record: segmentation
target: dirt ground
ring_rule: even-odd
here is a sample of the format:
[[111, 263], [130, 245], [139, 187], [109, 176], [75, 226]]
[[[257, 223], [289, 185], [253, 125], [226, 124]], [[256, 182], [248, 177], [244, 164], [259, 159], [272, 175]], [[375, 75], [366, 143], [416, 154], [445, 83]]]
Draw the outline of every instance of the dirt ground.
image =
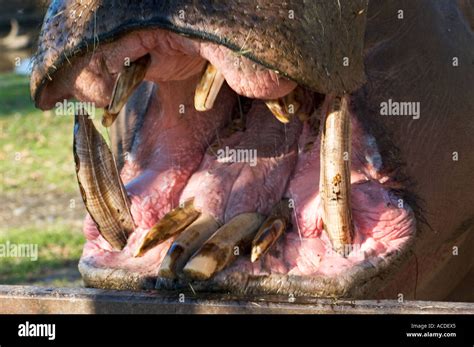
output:
[[7, 193], [1, 194], [0, 217], [0, 225], [10, 228], [15, 228], [34, 225], [41, 225], [55, 222], [59, 219], [63, 220], [72, 226], [71, 227], [80, 229], [84, 217], [86, 212], [79, 194], [67, 194], [55, 192], [48, 192], [40, 194], [31, 193], [23, 195], [19, 195], [16, 193]]

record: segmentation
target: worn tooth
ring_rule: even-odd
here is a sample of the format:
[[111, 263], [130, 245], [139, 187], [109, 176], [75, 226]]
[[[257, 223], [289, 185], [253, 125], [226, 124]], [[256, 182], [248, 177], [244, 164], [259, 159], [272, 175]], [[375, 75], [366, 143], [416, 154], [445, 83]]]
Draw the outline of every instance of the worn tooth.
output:
[[284, 199], [273, 208], [270, 215], [262, 225], [254, 238], [252, 244], [251, 257], [251, 261], [255, 262], [268, 252], [269, 250], [283, 234], [287, 227], [290, 221], [291, 211], [289, 205], [289, 200]]
[[269, 100], [265, 102], [267, 106], [274, 116], [282, 123], [288, 123], [290, 119], [290, 115], [286, 113], [283, 104], [281, 97], [280, 99], [273, 100]]
[[113, 155], [102, 136], [96, 129], [91, 119], [86, 115], [76, 115], [75, 119], [73, 152], [76, 165], [76, 172], [81, 194], [86, 208], [97, 226], [100, 233], [111, 245], [115, 250], [121, 250], [127, 242], [128, 237], [135, 227], [130, 211], [130, 202], [120, 177]]
[[104, 109], [104, 113], [102, 121], [102, 125], [106, 127], [110, 127], [129, 98], [134, 91], [143, 80], [151, 60], [149, 54], [131, 63], [130, 66], [126, 66], [122, 72], [118, 76], [116, 80], [109, 105], [109, 106]]
[[196, 110], [201, 111], [206, 111], [211, 110], [225, 79], [224, 78], [223, 74], [218, 71], [219, 70], [211, 64], [209, 62], [204, 73], [196, 88], [194, 102]]
[[210, 215], [206, 214], [202, 214], [178, 236], [171, 246], [162, 262], [159, 272], [159, 277], [172, 278], [176, 278], [177, 274], [181, 271], [185, 264], [194, 253], [202, 246], [204, 242], [210, 238], [219, 227], [219, 223]]
[[296, 100], [294, 91], [293, 91], [283, 97], [278, 99], [270, 100], [265, 101], [267, 106], [272, 113], [280, 122], [285, 123], [289, 123], [291, 116], [296, 114], [300, 108], [300, 104]]
[[195, 209], [193, 203], [195, 199], [189, 199], [181, 206], [169, 212], [164, 216], [151, 228], [145, 236], [141, 244], [134, 255], [136, 257], [143, 256], [147, 251], [165, 241], [171, 237], [181, 232], [200, 216], [200, 212]]
[[350, 200], [350, 153], [351, 137], [349, 103], [347, 96], [339, 97], [328, 96], [328, 108], [323, 123], [321, 139], [321, 153], [320, 157], [321, 163], [320, 195], [322, 200], [324, 228], [328, 234], [334, 250], [343, 254], [345, 247], [351, 246], [353, 233]]
[[264, 220], [263, 216], [257, 213], [244, 213], [235, 217], [226, 224], [216, 231], [214, 235], [205, 243], [187, 263], [182, 271], [187, 278], [198, 280], [204, 280], [208, 279], [223, 269], [233, 261], [242, 252], [242, 248], [248, 245], [251, 241], [255, 233]]

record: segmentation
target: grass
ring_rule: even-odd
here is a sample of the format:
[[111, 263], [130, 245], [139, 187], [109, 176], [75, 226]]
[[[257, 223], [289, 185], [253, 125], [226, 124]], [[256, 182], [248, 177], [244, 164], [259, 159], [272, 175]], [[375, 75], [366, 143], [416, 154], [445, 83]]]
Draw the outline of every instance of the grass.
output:
[[[56, 115], [53, 111], [45, 112], [35, 109], [29, 94], [29, 80], [27, 76], [20, 76], [13, 74], [0, 75], [0, 201], [4, 196], [13, 197], [21, 206], [23, 201], [34, 199], [42, 203], [47, 192], [54, 192], [64, 196], [77, 194], [77, 184], [75, 176], [75, 166], [72, 153], [73, 116]], [[72, 270], [77, 278], [77, 263], [81, 253], [84, 240], [79, 228], [73, 228], [71, 220], [44, 221], [40, 223], [26, 222], [22, 224], [22, 217], [15, 217], [4, 208], [2, 212], [7, 214], [7, 225], [0, 226], [0, 248], [8, 241], [12, 244], [32, 244], [38, 246], [38, 261], [32, 261], [28, 258], [0, 256], [0, 283], [9, 284], [42, 283], [35, 280], [53, 275], [53, 279], [47, 285], [65, 285], [69, 284], [68, 275], [61, 277], [56, 275]], [[16, 218], [14, 224], [10, 218]], [[47, 205], [51, 202], [43, 201]]]
[[28, 77], [11, 74], [0, 76], [0, 163], [0, 192], [10, 192], [25, 191], [39, 193], [50, 190], [60, 190], [67, 193], [78, 191], [75, 176], [75, 169], [72, 152], [73, 132], [73, 115], [56, 115], [54, 111], [43, 112], [35, 108], [30, 98]]
[[72, 136], [73, 118], [69, 116], [57, 116], [52, 112], [45, 112], [35, 109], [29, 95], [29, 83], [27, 77], [10, 74], [0, 77], [0, 160], [2, 164], [0, 168], [0, 191], [11, 192], [25, 191], [39, 193], [43, 191], [56, 189], [67, 192], [72, 192], [77, 189], [72, 152]]
[[[0, 259], [0, 283], [8, 284], [23, 283], [29, 283], [40, 277], [44, 277], [58, 269], [75, 267], [82, 251], [84, 241], [83, 234], [71, 230], [67, 224], [63, 225], [58, 223], [46, 229], [39, 230], [33, 227], [26, 227], [5, 231], [0, 231], [0, 252], [3, 256]], [[24, 257], [12, 256], [12, 249], [18, 247], [18, 245], [22, 245], [30, 250], [29, 257]], [[33, 257], [36, 246], [37, 248], [37, 260]], [[5, 251], [7, 244], [10, 250], [10, 254]], [[66, 285], [67, 283], [59, 280], [62, 285]]]

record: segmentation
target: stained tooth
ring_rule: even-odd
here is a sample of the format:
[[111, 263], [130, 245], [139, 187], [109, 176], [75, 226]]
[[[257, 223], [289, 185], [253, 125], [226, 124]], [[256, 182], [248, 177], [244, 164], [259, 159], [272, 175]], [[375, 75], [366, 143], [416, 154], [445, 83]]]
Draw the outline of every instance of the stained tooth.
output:
[[104, 113], [102, 121], [102, 125], [109, 128], [113, 123], [118, 115], [118, 114], [134, 91], [143, 80], [151, 60], [149, 55], [147, 55], [131, 63], [130, 66], [125, 67], [123, 71], [119, 74], [116, 80], [109, 105], [109, 106], [104, 109]]
[[91, 119], [86, 115], [75, 115], [74, 142], [73, 147], [77, 178], [84, 203], [90, 215], [97, 225], [100, 233], [111, 245], [115, 250], [121, 250], [127, 242], [128, 237], [135, 227], [130, 211], [130, 203], [118, 171], [113, 155], [102, 136], [96, 129]]
[[183, 270], [184, 275], [190, 279], [203, 280], [208, 279], [223, 269], [233, 261], [238, 255], [242, 253], [244, 247], [250, 243], [255, 233], [264, 220], [263, 216], [257, 213], [245, 213], [235, 217], [226, 224], [216, 231], [214, 235], [206, 242], [186, 264]]
[[290, 118], [290, 115], [286, 113], [286, 112], [283, 105], [282, 99], [277, 99], [275, 100], [270, 100], [265, 102], [267, 106], [274, 116], [282, 123], [288, 123]]
[[175, 278], [176, 276], [182, 269], [191, 256], [202, 246], [204, 242], [210, 238], [219, 227], [218, 222], [210, 215], [206, 214], [202, 214], [188, 227], [177, 237], [168, 251], [160, 267], [159, 274], [160, 277], [171, 278]]
[[300, 104], [296, 100], [294, 91], [293, 91], [283, 97], [278, 99], [270, 100], [265, 101], [267, 106], [272, 113], [280, 122], [285, 123], [289, 123], [291, 116], [296, 114], [300, 108]]
[[288, 200], [284, 199], [272, 209], [270, 216], [268, 217], [260, 228], [252, 242], [251, 261], [255, 262], [268, 252], [269, 250], [283, 234], [289, 224], [291, 213]]
[[143, 256], [147, 251], [165, 241], [169, 238], [181, 232], [200, 216], [200, 212], [195, 209], [193, 203], [194, 199], [189, 199], [180, 207], [174, 209], [161, 218], [159, 222], [152, 227], [145, 236], [141, 244], [134, 255], [136, 257]]
[[328, 96], [326, 101], [329, 108], [324, 118], [321, 139], [321, 166], [320, 193], [322, 201], [324, 228], [328, 235], [332, 243], [333, 249], [338, 252], [344, 252], [345, 246], [351, 245], [353, 233], [350, 199], [350, 153], [351, 137], [349, 103], [347, 96], [339, 97]]
[[223, 75], [211, 64], [209, 62], [204, 73], [196, 88], [194, 102], [196, 110], [201, 111], [206, 111], [211, 110], [225, 79]]

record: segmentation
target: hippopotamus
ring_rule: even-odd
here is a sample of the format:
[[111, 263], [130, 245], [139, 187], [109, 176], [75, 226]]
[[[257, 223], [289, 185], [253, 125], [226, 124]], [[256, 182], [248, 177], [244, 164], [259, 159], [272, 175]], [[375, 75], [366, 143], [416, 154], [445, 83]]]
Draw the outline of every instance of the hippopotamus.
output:
[[[121, 289], [191, 290], [195, 292], [227, 292], [243, 295], [279, 294], [293, 296], [438, 300], [455, 299], [460, 288], [472, 286], [474, 206], [474, 158], [468, 150], [474, 147], [474, 32], [474, 4], [468, 0], [303, 1], [243, 0], [145, 0], [133, 2], [114, 0], [52, 0], [43, 23], [31, 78], [31, 94], [37, 107], [46, 111], [65, 99], [77, 106], [88, 101], [103, 109], [102, 125], [78, 106], [74, 116], [74, 151], [78, 181], [88, 214], [84, 222], [85, 244], [79, 267], [86, 286]], [[95, 127], [108, 128], [109, 143]]]

